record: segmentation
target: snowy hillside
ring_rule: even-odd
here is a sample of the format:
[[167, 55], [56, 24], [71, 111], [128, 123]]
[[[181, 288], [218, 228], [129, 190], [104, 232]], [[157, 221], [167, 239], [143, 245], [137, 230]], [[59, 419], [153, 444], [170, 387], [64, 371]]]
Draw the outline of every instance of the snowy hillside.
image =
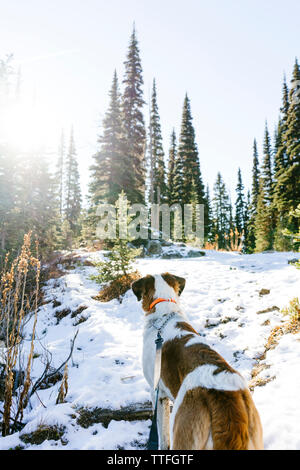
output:
[[[42, 359], [45, 345], [53, 355], [53, 365], [58, 366], [66, 359], [70, 351], [70, 342], [79, 329], [72, 357], [68, 365], [68, 391], [66, 403], [55, 405], [61, 380], [48, 388], [40, 390], [31, 399], [31, 410], [25, 414], [26, 427], [20, 432], [0, 439], [0, 449], [20, 447], [34, 449], [136, 449], [144, 446], [148, 436], [150, 420], [132, 421], [110, 421], [107, 428], [98, 422], [84, 429], [79, 423], [80, 409], [108, 408], [117, 409], [136, 403], [146, 403], [150, 396], [150, 391], [142, 373], [141, 362], [143, 318], [141, 308], [131, 291], [127, 292], [121, 304], [116, 300], [104, 304], [92, 298], [99, 292], [99, 286], [88, 277], [95, 272], [95, 268], [83, 264], [84, 260], [101, 258], [101, 253], [77, 252], [82, 261], [60, 278], [49, 280], [45, 289], [45, 304], [40, 308], [37, 327], [37, 335], [32, 375], [37, 378], [43, 369]], [[136, 263], [137, 269], [143, 274], [154, 274], [168, 271], [186, 278], [186, 287], [181, 297], [183, 307], [191, 323], [209, 345], [214, 348], [250, 382], [258, 358], [265, 352], [265, 345], [272, 329], [286, 320], [279, 309], [287, 306], [291, 299], [300, 295], [300, 271], [288, 264], [288, 260], [295, 257], [295, 253], [267, 253], [251, 255], [206, 251], [206, 256], [199, 258], [165, 259], [139, 259]], [[300, 379], [300, 333], [281, 336], [276, 347], [268, 351], [259, 364], [264, 365], [257, 377], [261, 378], [261, 386], [255, 386], [253, 396], [262, 420], [266, 449], [300, 449], [300, 412], [299, 401]], [[21, 437], [32, 432], [41, 425], [59, 425], [63, 431], [63, 438], [58, 440], [47, 440], [38, 445], [25, 443]], [[28, 337], [33, 327], [30, 322], [27, 327]], [[28, 340], [25, 347], [31, 347]]]

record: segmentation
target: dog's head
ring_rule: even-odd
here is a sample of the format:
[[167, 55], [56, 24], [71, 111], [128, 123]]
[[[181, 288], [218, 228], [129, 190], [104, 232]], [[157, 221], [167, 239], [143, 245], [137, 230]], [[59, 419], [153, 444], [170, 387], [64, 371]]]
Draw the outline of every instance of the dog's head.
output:
[[138, 301], [142, 300], [142, 306], [146, 314], [156, 311], [154, 306], [151, 310], [150, 306], [155, 299], [162, 298], [168, 299], [172, 298], [176, 301], [181, 294], [185, 286], [185, 279], [181, 277], [168, 273], [164, 273], [160, 275], [148, 275], [132, 283], [132, 289], [137, 298]]

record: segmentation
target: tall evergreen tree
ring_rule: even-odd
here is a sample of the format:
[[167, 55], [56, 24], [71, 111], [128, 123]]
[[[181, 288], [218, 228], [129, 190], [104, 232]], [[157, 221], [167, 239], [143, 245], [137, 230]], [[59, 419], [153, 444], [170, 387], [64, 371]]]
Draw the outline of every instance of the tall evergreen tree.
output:
[[99, 150], [94, 157], [94, 163], [91, 167], [91, 180], [89, 188], [92, 207], [91, 212], [95, 211], [96, 207], [100, 202], [104, 202], [114, 204], [117, 199], [120, 192], [125, 190], [133, 184], [133, 175], [128, 172], [129, 159], [125, 151], [125, 147], [122, 124], [121, 101], [121, 96], [119, 91], [117, 74], [115, 70], [113, 78], [112, 86], [109, 94], [110, 98], [109, 106], [103, 121], [103, 130], [102, 135], [97, 139], [100, 146]]
[[170, 148], [169, 151], [168, 168], [167, 183], [168, 201], [169, 205], [172, 205], [175, 201], [176, 199], [174, 193], [174, 189], [175, 171], [176, 167], [177, 151], [176, 136], [175, 129], [173, 129], [171, 136]]
[[252, 190], [251, 197], [252, 205], [254, 212], [256, 211], [257, 201], [258, 201], [259, 189], [259, 178], [260, 176], [259, 163], [257, 145], [256, 139], [254, 139], [253, 148], [253, 157], [252, 178]]
[[214, 187], [214, 194], [212, 202], [213, 220], [213, 233], [214, 239], [217, 235], [219, 249], [220, 248], [226, 248], [226, 238], [230, 228], [230, 202], [229, 195], [222, 177], [219, 171]]
[[64, 177], [65, 143], [64, 132], [62, 129], [58, 153], [58, 158], [56, 167], [56, 171], [55, 178], [57, 186], [57, 194], [59, 209], [59, 213], [61, 218], [63, 217], [64, 197]]
[[235, 209], [235, 225], [237, 229], [240, 234], [244, 231], [245, 227], [245, 221], [244, 217], [245, 213], [245, 205], [244, 186], [242, 182], [242, 177], [240, 167], [238, 170], [238, 180], [236, 190], [237, 198], [236, 196]]
[[204, 232], [205, 240], [209, 242], [213, 242], [213, 217], [211, 200], [210, 195], [209, 187], [207, 184], [205, 197], [204, 214]]
[[272, 153], [270, 137], [268, 129], [267, 122], [265, 125], [265, 129], [263, 149], [262, 177], [265, 191], [266, 199], [269, 204], [272, 202], [273, 188], [272, 160]]
[[249, 237], [249, 226], [251, 210], [251, 195], [250, 190], [248, 190], [247, 195], [247, 197], [244, 210], [244, 234], [243, 241], [244, 241], [243, 245], [243, 249], [244, 253], [249, 251], [248, 245]]
[[285, 146], [286, 156], [286, 162], [285, 167], [282, 171], [278, 173], [274, 193], [274, 206], [277, 212], [277, 225], [276, 230], [278, 239], [286, 246], [287, 240], [284, 242], [282, 233], [284, 229], [294, 232], [298, 231], [299, 219], [293, 215], [296, 208], [300, 200], [300, 105], [300, 71], [298, 62], [296, 58], [294, 66], [289, 97], [289, 104], [286, 121], [286, 130], [283, 134], [283, 141]]
[[71, 130], [69, 146], [66, 161], [66, 169], [65, 192], [66, 195], [65, 200], [64, 216], [66, 221], [70, 224], [71, 230], [73, 231], [74, 235], [78, 235], [78, 231], [79, 229], [78, 224], [81, 208], [81, 198], [80, 179], [79, 175], [77, 157], [74, 140], [74, 133], [73, 128]]
[[256, 138], [254, 139], [253, 148], [253, 154], [252, 175], [251, 198], [251, 203], [248, 210], [249, 212], [247, 226], [245, 229], [246, 234], [245, 237], [245, 250], [251, 254], [255, 249], [255, 219], [257, 211], [257, 205], [259, 193], [259, 178], [260, 176], [259, 161]]
[[150, 201], [157, 203], [162, 202], [166, 200], [166, 182], [165, 171], [164, 154], [162, 142], [162, 138], [160, 120], [157, 101], [156, 83], [154, 78], [151, 99], [151, 105], [149, 129], [150, 129], [149, 136], [150, 144], [149, 142], [150, 172]]
[[187, 204], [193, 202], [203, 204], [205, 199], [205, 192], [200, 169], [200, 165], [197, 146], [195, 138], [195, 133], [192, 120], [190, 101], [186, 93], [183, 108], [181, 128], [178, 151], [179, 157], [182, 164], [182, 203]]
[[134, 203], [143, 202], [145, 197], [145, 172], [146, 168], [145, 161], [145, 148], [146, 134], [143, 113], [142, 111], [144, 103], [142, 87], [143, 86], [142, 69], [136, 32], [134, 27], [130, 40], [129, 49], [127, 59], [124, 64], [125, 65], [124, 90], [122, 102], [123, 121], [125, 142], [125, 153], [128, 158], [126, 165], [126, 175], [133, 175], [131, 182], [132, 184], [126, 188], [126, 193], [129, 200]]
[[258, 198], [257, 207], [257, 211], [255, 219], [255, 251], [259, 252], [269, 250], [272, 248], [273, 235], [272, 224], [272, 212], [265, 184], [263, 177], [260, 177], [260, 188]]

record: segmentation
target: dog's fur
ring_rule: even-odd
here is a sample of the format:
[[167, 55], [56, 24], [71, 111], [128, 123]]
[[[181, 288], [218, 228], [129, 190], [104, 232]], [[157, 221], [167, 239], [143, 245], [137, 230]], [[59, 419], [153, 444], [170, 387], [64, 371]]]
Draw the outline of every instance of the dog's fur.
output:
[[[145, 315], [143, 358], [143, 371], [146, 379], [153, 390], [155, 352], [155, 341], [158, 328], [168, 319], [161, 333], [164, 340], [162, 352], [161, 375], [159, 386], [158, 426], [160, 449], [175, 449], [186, 450], [199, 449], [246, 450], [263, 448], [262, 428], [259, 416], [246, 383], [240, 374], [233, 369], [219, 354], [201, 342], [201, 338], [187, 321], [180, 307], [179, 297], [185, 287], [185, 279], [168, 273], [153, 276], [148, 275], [132, 283], [132, 289], [138, 300], [142, 300], [142, 305]], [[158, 298], [173, 298], [177, 303], [161, 302], [150, 309], [151, 303]], [[174, 403], [172, 413], [169, 417], [169, 399]], [[152, 401], [154, 404], [154, 392], [152, 392]], [[174, 313], [171, 319], [167, 314]]]

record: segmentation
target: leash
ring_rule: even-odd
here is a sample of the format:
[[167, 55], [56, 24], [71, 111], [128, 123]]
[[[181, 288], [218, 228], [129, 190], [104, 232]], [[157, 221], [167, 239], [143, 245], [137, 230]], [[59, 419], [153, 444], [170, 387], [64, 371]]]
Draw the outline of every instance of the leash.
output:
[[156, 346], [156, 350], [154, 370], [154, 382], [153, 386], [155, 393], [155, 404], [154, 413], [151, 426], [147, 448], [149, 450], [158, 450], [159, 446], [159, 442], [157, 424], [157, 410], [159, 391], [159, 383], [161, 372], [161, 368], [162, 346], [164, 341], [161, 335], [162, 329], [175, 314], [175, 312], [171, 312], [173, 313], [169, 314], [163, 324], [159, 327], [155, 326], [155, 321], [152, 325], [157, 331], [157, 336], [155, 342]]

